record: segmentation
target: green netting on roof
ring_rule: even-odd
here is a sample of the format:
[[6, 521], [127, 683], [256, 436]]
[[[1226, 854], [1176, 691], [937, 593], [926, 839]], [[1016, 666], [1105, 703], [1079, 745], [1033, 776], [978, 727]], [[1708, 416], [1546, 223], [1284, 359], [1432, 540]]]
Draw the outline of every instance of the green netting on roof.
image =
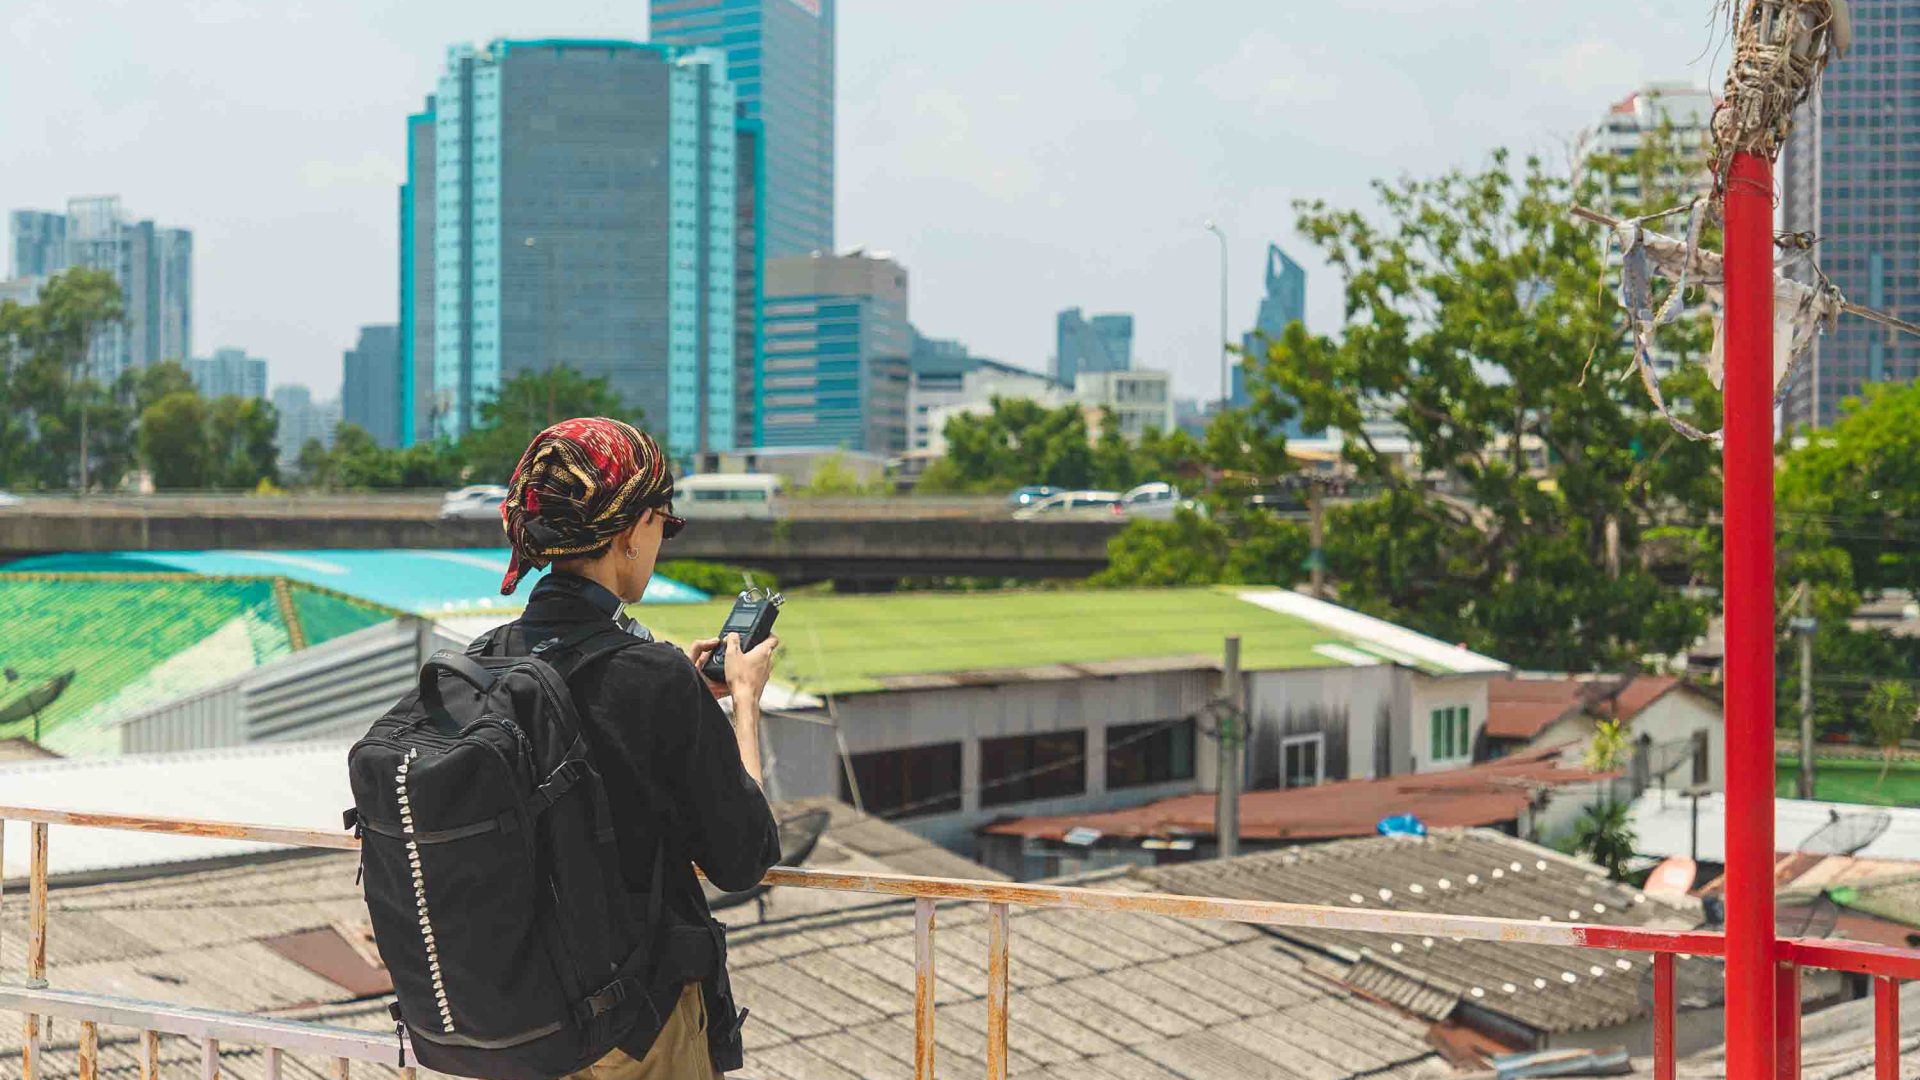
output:
[[309, 646], [369, 627], [393, 617], [392, 612], [353, 598], [295, 584], [289, 584], [293, 605]]
[[[0, 665], [18, 672], [18, 681], [0, 684], [0, 715], [31, 693], [71, 671], [71, 681], [58, 697], [37, 710], [41, 739], [50, 748], [66, 754], [117, 753], [119, 740], [113, 721], [222, 682], [291, 652], [288, 628], [271, 578], [205, 578], [188, 575], [0, 573]], [[311, 645], [389, 618], [391, 611], [291, 583], [291, 603]], [[36, 717], [28, 714], [0, 723], [0, 738], [33, 735]]]

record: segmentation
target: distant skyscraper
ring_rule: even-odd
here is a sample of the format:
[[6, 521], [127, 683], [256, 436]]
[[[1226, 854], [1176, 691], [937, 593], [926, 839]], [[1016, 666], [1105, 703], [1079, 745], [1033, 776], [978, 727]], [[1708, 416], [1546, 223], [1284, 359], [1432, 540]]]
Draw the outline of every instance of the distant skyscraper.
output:
[[[1276, 244], [1269, 244], [1265, 268], [1265, 291], [1258, 309], [1255, 328], [1242, 336], [1243, 355], [1235, 359], [1230, 370], [1230, 407], [1245, 408], [1250, 402], [1246, 384], [1246, 365], [1250, 362], [1257, 364], [1266, 354], [1267, 342], [1279, 340], [1288, 326], [1305, 320], [1306, 272]], [[1288, 423], [1284, 433], [1291, 438], [1299, 438], [1306, 434], [1297, 418]]]
[[741, 120], [737, 126], [736, 175], [736, 266], [735, 299], [736, 325], [735, 350], [736, 377], [734, 438], [738, 449], [761, 446], [759, 407], [762, 370], [762, 278], [765, 262], [766, 204], [762, 188], [765, 169], [765, 140], [763, 126], [758, 120]]
[[[507, 377], [563, 365], [607, 380], [676, 458], [735, 446], [739, 269], [737, 166], [739, 139], [734, 96], [718, 52], [618, 41], [498, 41], [482, 49], [455, 47], [427, 111], [409, 121], [412, 172], [402, 194], [403, 264], [408, 271], [401, 298], [408, 360], [416, 367], [431, 357], [434, 432], [456, 437], [476, 423], [479, 408]], [[430, 161], [422, 146], [428, 124], [434, 133]], [[433, 311], [430, 354], [422, 318]], [[422, 259], [424, 237], [431, 228], [432, 258]]]
[[267, 367], [266, 360], [249, 356], [242, 349], [224, 348], [216, 350], [211, 357], [187, 360], [185, 365], [200, 395], [208, 399], [231, 396], [265, 400], [266, 396]]
[[324, 448], [332, 448], [336, 430], [341, 420], [340, 401], [315, 402], [309, 389], [303, 385], [291, 384], [275, 388], [271, 394], [278, 421], [276, 444], [279, 463], [283, 469], [296, 465], [300, 453], [309, 442], [317, 442]]
[[15, 210], [10, 217], [11, 249], [10, 276], [15, 279], [49, 277], [66, 268], [66, 214], [28, 210]]
[[765, 253], [770, 258], [834, 251], [835, 30], [837, 0], [652, 0], [651, 39], [659, 43], [683, 46], [706, 46], [723, 49], [744, 117], [764, 121], [766, 143]]
[[1088, 319], [1078, 307], [1060, 311], [1056, 321], [1056, 350], [1053, 375], [1058, 382], [1070, 387], [1080, 373], [1130, 370], [1132, 366], [1133, 317], [1127, 314], [1098, 315]]
[[[1703, 195], [1711, 192], [1710, 149], [1710, 125], [1715, 96], [1708, 89], [1684, 83], [1651, 83], [1613, 104], [1592, 136], [1587, 151], [1591, 157], [1625, 158], [1633, 155], [1665, 127], [1680, 158], [1656, 178], [1658, 188]], [[1609, 179], [1605, 198], [1614, 208], [1629, 212], [1644, 199], [1641, 176], [1633, 173]]]
[[[1915, 93], [1916, 48], [1920, 48], [1920, 8], [1887, 0], [1865, 0], [1851, 5], [1854, 47], [1826, 68], [1811, 100], [1797, 111], [1782, 170], [1784, 223], [1788, 232], [1810, 232], [1819, 238], [1813, 254], [1819, 266], [1849, 301], [1911, 319], [1920, 311], [1920, 148], [1920, 93]], [[1786, 425], [1831, 425], [1845, 399], [1880, 381], [1911, 381], [1920, 376], [1920, 339], [1858, 318], [1842, 317], [1834, 331], [1819, 338], [1783, 404]]]
[[361, 326], [356, 346], [343, 354], [342, 422], [354, 424], [369, 433], [380, 446], [391, 448], [401, 445], [403, 380], [399, 360], [399, 329], [393, 325]]
[[12, 263], [15, 278], [45, 278], [77, 266], [109, 271], [121, 287], [124, 319], [97, 332], [89, 352], [89, 374], [103, 382], [163, 360], [184, 361], [191, 356], [192, 240], [188, 230], [160, 228], [151, 221], [131, 221], [123, 214], [117, 196], [72, 198], [64, 216], [42, 211], [15, 211], [11, 217]]
[[856, 251], [845, 255], [823, 255], [770, 260], [767, 266], [764, 306], [764, 356], [760, 415], [765, 447], [835, 446], [885, 455], [897, 455], [907, 448], [907, 402], [912, 333], [908, 323], [907, 272], [890, 258]]
[[[933, 429], [934, 414], [977, 400], [977, 389], [996, 377], [1005, 377], [1006, 382], [992, 381], [994, 389], [1014, 385], [1022, 378], [1050, 389], [1066, 391], [1046, 376], [971, 353], [965, 344], [955, 339], [936, 339], [924, 337], [910, 327], [912, 338], [908, 405], [910, 449], [927, 449], [937, 441], [938, 432]], [[970, 380], [969, 375], [985, 371], [987, 378]]]
[[429, 96], [425, 110], [408, 117], [407, 144], [408, 182], [400, 188], [398, 341], [400, 350], [400, 445], [432, 440], [435, 433], [434, 349], [436, 318], [435, 265], [437, 260], [434, 229], [436, 136], [434, 98]]

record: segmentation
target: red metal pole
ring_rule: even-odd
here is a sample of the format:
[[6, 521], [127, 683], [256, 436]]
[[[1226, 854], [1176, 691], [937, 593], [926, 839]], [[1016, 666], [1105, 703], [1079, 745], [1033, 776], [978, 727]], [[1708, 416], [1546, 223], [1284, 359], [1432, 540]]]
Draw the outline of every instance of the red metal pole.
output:
[[1772, 377], [1773, 209], [1771, 164], [1744, 151], [1734, 155], [1726, 187], [1725, 210], [1724, 546], [1726, 789], [1726, 1056], [1728, 1080], [1774, 1080], [1774, 727], [1774, 492]]
[[1898, 979], [1890, 977], [1875, 977], [1874, 982], [1875, 1045], [1875, 1080], [1899, 1080], [1901, 1069], [1899, 1049], [1900, 1040], [1899, 1001], [1900, 988]]
[[1676, 1080], [1676, 1051], [1675, 1028], [1676, 1013], [1675, 990], [1675, 959], [1672, 953], [1654, 953], [1654, 1029], [1653, 1040], [1654, 1074], [1655, 1080]]

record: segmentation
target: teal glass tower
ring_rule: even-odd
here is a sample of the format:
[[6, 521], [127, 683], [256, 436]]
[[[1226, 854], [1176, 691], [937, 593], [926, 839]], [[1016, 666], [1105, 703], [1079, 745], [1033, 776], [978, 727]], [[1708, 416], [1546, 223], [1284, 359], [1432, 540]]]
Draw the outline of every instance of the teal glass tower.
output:
[[611, 40], [499, 40], [483, 48], [454, 47], [427, 109], [409, 119], [409, 181], [401, 191], [401, 396], [427, 394], [402, 409], [415, 425], [403, 438], [458, 437], [478, 422], [480, 408], [508, 377], [563, 366], [607, 382], [676, 459], [736, 446], [740, 260], [753, 261], [752, 238], [739, 237], [741, 135], [734, 94], [719, 52]]
[[837, 0], [651, 0], [650, 35], [655, 42], [679, 46], [704, 46], [723, 50], [744, 118], [763, 121], [765, 141], [765, 255], [773, 258], [834, 252], [835, 25]]

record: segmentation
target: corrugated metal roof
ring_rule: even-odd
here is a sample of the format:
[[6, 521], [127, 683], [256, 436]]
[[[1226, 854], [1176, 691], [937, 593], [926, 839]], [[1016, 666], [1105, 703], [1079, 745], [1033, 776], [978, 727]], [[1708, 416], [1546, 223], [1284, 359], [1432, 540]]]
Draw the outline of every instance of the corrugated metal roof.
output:
[[[1597, 867], [1496, 832], [1478, 829], [1437, 832], [1425, 838], [1395, 837], [1342, 841], [1241, 857], [1137, 871], [1134, 876], [1147, 886], [1179, 893], [1301, 903], [1613, 925], [1691, 927], [1699, 923], [1698, 913], [1666, 905], [1604, 877]], [[1355, 966], [1374, 960], [1424, 984], [1426, 993], [1444, 992], [1542, 1032], [1566, 1032], [1616, 1025], [1646, 1014], [1642, 984], [1651, 963], [1644, 954], [1419, 937], [1402, 938], [1305, 928], [1275, 928], [1276, 935], [1326, 952]], [[1438, 1009], [1437, 999], [1421, 997], [1407, 984], [1388, 988], [1384, 974], [1360, 976], [1395, 999], [1418, 1000], [1427, 1016]]]
[[[1778, 848], [1791, 851], [1838, 816], [1887, 814], [1890, 827], [1854, 854], [1869, 859], [1920, 860], [1920, 808], [1891, 806], [1887, 807], [1782, 798], [1774, 800], [1775, 830]], [[1631, 812], [1637, 852], [1650, 856], [1693, 855], [1694, 800], [1677, 791], [1650, 790], [1634, 801]], [[1698, 860], [1724, 863], [1725, 794], [1713, 792], [1698, 799]]]
[[[1302, 840], [1370, 836], [1383, 818], [1399, 814], [1413, 814], [1429, 827], [1493, 826], [1512, 822], [1531, 804], [1534, 789], [1595, 780], [1600, 775], [1559, 765], [1559, 748], [1546, 748], [1472, 767], [1378, 779], [1344, 781], [1291, 789], [1252, 791], [1240, 796], [1241, 836], [1251, 840]], [[992, 823], [981, 830], [991, 834], [1060, 841], [1074, 828], [1091, 828], [1106, 837], [1132, 839], [1149, 837], [1212, 836], [1216, 820], [1215, 795], [1201, 792], [1169, 798], [1126, 809], [1092, 813], [1022, 818]]]
[[[348, 742], [267, 745], [173, 754], [129, 755], [106, 759], [0, 763], [0, 789], [9, 803], [27, 806], [216, 820], [323, 829], [340, 829], [342, 809], [352, 803], [345, 764]], [[49, 831], [49, 871], [53, 876], [123, 872], [165, 863], [230, 858], [276, 850], [276, 845], [53, 825]], [[27, 873], [28, 827], [24, 822], [6, 822], [5, 877], [14, 881]]]

